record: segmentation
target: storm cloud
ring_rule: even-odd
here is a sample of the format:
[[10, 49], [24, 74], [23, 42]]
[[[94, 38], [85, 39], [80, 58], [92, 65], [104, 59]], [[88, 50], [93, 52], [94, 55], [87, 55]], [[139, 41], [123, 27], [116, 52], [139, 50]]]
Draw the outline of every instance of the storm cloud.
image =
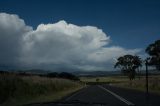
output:
[[20, 19], [17, 15], [2, 13], [0, 13], [0, 50], [1, 50], [0, 54], [1, 64], [20, 64], [23, 66], [34, 68], [48, 68], [52, 69], [65, 68], [69, 69], [92, 70], [106, 70], [106, 68], [113, 67], [114, 62], [117, 57], [125, 54], [136, 54], [140, 53], [141, 49], [126, 49], [122, 47], [118, 46], [110, 46], [111, 38], [104, 33], [103, 30], [98, 28], [94, 26], [80, 26], [68, 23], [66, 21], [62, 20], [56, 23], [42, 24], [38, 25], [37, 29], [33, 30], [31, 26], [26, 25], [23, 19]]
[[23, 49], [23, 43], [25, 42], [22, 42], [23, 36], [27, 33], [33, 29], [25, 24], [24, 20], [20, 19], [17, 15], [8, 14], [4, 13], [0, 13], [0, 64], [3, 65], [7, 65], [11, 64], [9, 65], [17, 64], [21, 56], [19, 55], [23, 55], [21, 53], [22, 47]]

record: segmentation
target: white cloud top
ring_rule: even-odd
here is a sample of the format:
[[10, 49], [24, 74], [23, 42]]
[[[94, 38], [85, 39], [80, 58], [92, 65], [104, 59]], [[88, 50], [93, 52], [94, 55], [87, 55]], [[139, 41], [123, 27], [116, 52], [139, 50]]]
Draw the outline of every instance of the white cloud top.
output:
[[23, 44], [22, 39], [24, 35], [25, 34], [29, 32], [29, 31], [33, 29], [32, 28], [26, 25], [25, 26], [24, 20], [20, 19], [17, 15], [13, 15], [4, 13], [0, 13], [0, 65], [10, 64], [11, 65], [16, 64], [19, 60], [20, 54], [21, 56], [21, 51]]
[[79, 26], [72, 24], [70, 24], [63, 20], [56, 23], [46, 24], [42, 24], [38, 25], [37, 29], [35, 30], [25, 24], [24, 20], [20, 19], [17, 15], [8, 14], [4, 13], [0, 13], [0, 48], [2, 52], [0, 52], [0, 59], [6, 61], [1, 61], [1, 64], [10, 64], [21, 63], [21, 65], [27, 65], [28, 67], [37, 68], [37, 67], [54, 69], [61, 68], [75, 69], [90, 70], [104, 70], [108, 69], [112, 67], [116, 57], [126, 54], [137, 54], [142, 50], [138, 49], [128, 50], [124, 48], [117, 46], [109, 46], [110, 41], [110, 37], [105, 34], [102, 30], [96, 27], [92, 26]]

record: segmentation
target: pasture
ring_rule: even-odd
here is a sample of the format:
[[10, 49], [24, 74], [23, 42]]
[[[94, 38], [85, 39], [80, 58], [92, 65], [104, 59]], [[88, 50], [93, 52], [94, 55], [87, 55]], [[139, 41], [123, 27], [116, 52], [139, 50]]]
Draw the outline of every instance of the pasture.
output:
[[36, 103], [44, 102], [55, 101], [79, 89], [84, 86], [81, 83], [74, 81], [66, 79], [56, 78], [51, 78], [36, 76], [22, 76], [11, 74], [0, 74], [0, 105], [3, 106], [12, 106], [26, 104], [33, 103], [37, 102]]

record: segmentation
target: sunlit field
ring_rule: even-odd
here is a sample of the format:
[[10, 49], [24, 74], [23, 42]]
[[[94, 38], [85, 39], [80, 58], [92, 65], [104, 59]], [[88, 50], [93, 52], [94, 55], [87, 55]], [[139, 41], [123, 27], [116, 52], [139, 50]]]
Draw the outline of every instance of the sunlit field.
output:
[[[106, 77], [83, 77], [79, 78], [81, 79], [81, 81], [88, 83], [100, 83], [104, 82], [102, 83], [106, 84], [104, 83], [109, 84], [113, 86], [116, 86], [125, 88], [134, 89], [138, 90], [145, 91], [146, 86], [145, 83], [146, 85], [145, 80], [145, 76], [135, 76], [137, 77], [133, 80], [131, 82], [127, 76], [108, 76]], [[156, 93], [160, 94], [160, 75], [150, 75], [148, 81], [149, 79], [149, 92]]]
[[5, 106], [9, 106], [20, 105], [25, 104], [38, 102], [38, 103], [42, 102], [46, 102], [53, 101], [60, 99], [68, 94], [69, 94], [81, 88], [82, 86], [83, 85], [78, 82], [77, 82], [65, 79], [55, 78], [51, 78], [36, 76], [22, 76], [14, 75], [2, 74], [4, 75], [0, 75], [0, 105]]

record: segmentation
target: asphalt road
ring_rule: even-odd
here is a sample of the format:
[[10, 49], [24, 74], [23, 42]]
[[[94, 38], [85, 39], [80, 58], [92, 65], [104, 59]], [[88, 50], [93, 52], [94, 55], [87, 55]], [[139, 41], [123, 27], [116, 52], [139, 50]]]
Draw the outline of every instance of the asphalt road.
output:
[[160, 105], [160, 95], [151, 93], [149, 93], [148, 98], [145, 97], [147, 97], [145, 92], [135, 90], [127, 89], [116, 87], [105, 85], [102, 86], [104, 87], [109, 90], [110, 90], [115, 93], [121, 96], [122, 97], [123, 97], [134, 104], [139, 106], [140, 105], [150, 105], [154, 106], [156, 105]]
[[35, 106], [109, 106], [130, 105], [138, 105], [136, 106], [147, 105], [152, 106], [156, 105], [160, 105], [160, 96], [155, 94], [150, 94], [148, 100], [146, 98], [146, 94], [143, 92], [121, 88], [116, 87], [107, 85], [90, 85], [92, 86], [88, 86], [76, 92], [69, 96], [64, 98], [60, 101], [59, 102], [61, 103], [49, 103], [39, 104], [35, 104]]

